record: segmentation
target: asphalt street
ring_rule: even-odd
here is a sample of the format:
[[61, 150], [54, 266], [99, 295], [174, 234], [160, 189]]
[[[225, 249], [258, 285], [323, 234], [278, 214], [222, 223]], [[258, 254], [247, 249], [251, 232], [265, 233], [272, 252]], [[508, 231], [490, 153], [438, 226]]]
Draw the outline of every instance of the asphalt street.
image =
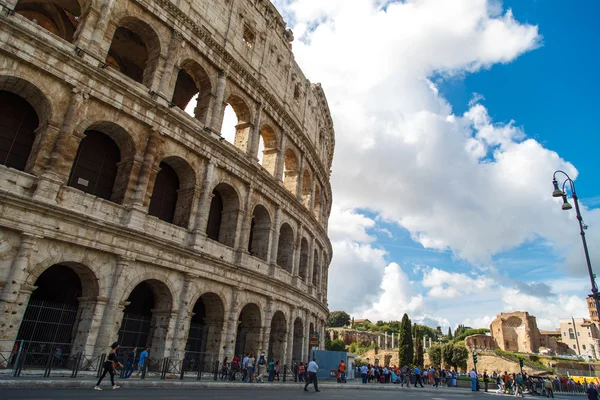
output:
[[[514, 396], [503, 396], [492, 394], [464, 392], [460, 393], [439, 393], [414, 390], [384, 391], [373, 391], [366, 389], [329, 389], [323, 388], [318, 394], [313, 391], [304, 392], [301, 387], [280, 389], [276, 390], [255, 388], [201, 389], [144, 389], [122, 388], [114, 391], [107, 387], [102, 391], [71, 389], [4, 389], [0, 391], [0, 400], [27, 399], [31, 400], [44, 399], [69, 400], [82, 399], [97, 400], [110, 399], [181, 400], [202, 398], [207, 399], [230, 400], [237, 399], [283, 400], [310, 399], [334, 399], [345, 400], [349, 399], [364, 400], [385, 400], [389, 399], [416, 400], [428, 399], [436, 400], [499, 399], [510, 399]], [[567, 400], [570, 397], [562, 397]]]

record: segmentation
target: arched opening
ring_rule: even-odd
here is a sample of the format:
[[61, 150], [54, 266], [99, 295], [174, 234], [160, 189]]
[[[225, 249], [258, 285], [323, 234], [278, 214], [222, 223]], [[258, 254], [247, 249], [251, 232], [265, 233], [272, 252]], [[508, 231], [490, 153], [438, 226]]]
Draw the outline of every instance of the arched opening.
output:
[[79, 4], [76, 0], [57, 0], [51, 1], [19, 0], [15, 8], [15, 12], [21, 15], [55, 35], [69, 42], [73, 42], [74, 37], [77, 29], [81, 14], [81, 10]]
[[302, 281], [306, 281], [308, 272], [309, 245], [306, 238], [302, 238], [301, 243], [300, 251], [299, 270], [299, 275]]
[[286, 271], [290, 273], [292, 272], [293, 256], [294, 238], [294, 234], [292, 229], [290, 225], [285, 222], [281, 227], [279, 237], [277, 257], [277, 264]]
[[302, 350], [304, 334], [304, 329], [303, 324], [301, 318], [297, 318], [294, 322], [293, 343], [292, 359], [292, 363], [298, 363], [302, 361]]
[[156, 33], [149, 25], [135, 18], [125, 18], [119, 22], [114, 33], [110, 48], [106, 59], [106, 63], [135, 81], [143, 84], [149, 88], [151, 85], [153, 76], [160, 54], [160, 41]]
[[313, 211], [315, 218], [316, 216], [317, 221], [320, 221], [322, 200], [321, 199], [321, 192], [320, 187], [317, 183], [315, 186], [314, 204], [313, 207]]
[[313, 270], [312, 283], [313, 286], [316, 287], [318, 286], [319, 276], [319, 258], [317, 249], [315, 249], [314, 252]]
[[175, 105], [200, 121], [202, 123], [206, 125], [211, 95], [211, 83], [208, 75], [204, 69], [194, 61], [188, 60], [183, 62], [177, 76], [172, 101]]
[[[25, 341], [24, 349], [27, 353], [27, 363], [44, 360], [51, 354], [54, 358], [53, 362], [55, 366], [65, 367], [68, 356], [72, 351], [71, 347], [84, 344], [88, 334], [93, 304], [84, 300], [95, 299], [98, 295], [97, 280], [93, 272], [83, 265], [72, 263], [54, 264], [40, 274], [34, 284], [36, 288], [30, 296], [16, 339]], [[77, 351], [83, 350], [78, 347]]]
[[118, 171], [118, 165], [121, 160], [121, 154], [118, 146], [110, 137], [99, 131], [95, 130], [87, 130], [84, 137], [79, 146], [68, 182], [68, 185], [76, 188], [93, 195], [109, 200], [113, 200], [113, 193]]
[[284, 187], [288, 190], [293, 194], [296, 194], [297, 187], [298, 173], [298, 159], [295, 152], [291, 149], [287, 149], [285, 153], [285, 157], [284, 164], [285, 168], [284, 179]]
[[305, 169], [303, 176], [301, 196], [303, 205], [307, 208], [310, 208], [311, 197], [312, 191], [312, 181], [311, 174], [308, 169]]
[[250, 122], [251, 120], [250, 110], [246, 103], [239, 96], [231, 95], [228, 100], [224, 112], [222, 131], [223, 138], [245, 153], [248, 148], [250, 136], [251, 126]]
[[209, 238], [230, 247], [235, 247], [235, 242], [236, 232], [239, 209], [239, 198], [234, 188], [227, 184], [221, 183], [214, 188], [213, 193], [213, 197], [211, 202], [206, 234]]
[[198, 366], [203, 371], [211, 370], [212, 362], [218, 359], [219, 352], [221, 345], [221, 332], [223, 328], [224, 318], [224, 306], [219, 296], [213, 293], [206, 293], [197, 300], [192, 311], [192, 317], [185, 352], [185, 360], [190, 363], [189, 370], [197, 370]]
[[122, 321], [118, 333], [118, 340], [122, 347], [127, 348], [137, 347], [142, 348], [150, 347], [153, 356], [163, 357], [169, 322], [171, 317], [172, 299], [171, 293], [165, 284], [157, 280], [152, 279], [141, 282], [134, 288], [127, 299], [128, 305], [124, 308]]
[[24, 171], [35, 140], [35, 132], [39, 125], [39, 120], [36, 112], [29, 102], [20, 96], [0, 89], [0, 164], [23, 171]]
[[270, 360], [283, 362], [283, 359], [285, 350], [286, 322], [284, 314], [280, 311], [277, 311], [273, 316], [271, 323], [271, 327], [269, 341], [269, 346], [267, 356], [268, 362]]
[[271, 222], [269, 214], [265, 207], [261, 205], [257, 205], [254, 209], [251, 224], [249, 243], [248, 250], [251, 255], [266, 261], [268, 256]]
[[278, 150], [277, 147], [277, 137], [273, 129], [269, 125], [264, 125], [260, 131], [259, 155], [258, 156], [260, 165], [273, 176], [275, 176]]
[[149, 215], [155, 216], [164, 221], [183, 227], [187, 227], [191, 215], [195, 181], [193, 169], [183, 159], [176, 157], [169, 157], [162, 161], [159, 165], [160, 170], [156, 176], [149, 207]]
[[256, 354], [259, 350], [260, 342], [260, 333], [262, 321], [259, 307], [255, 304], [250, 303], [246, 305], [242, 310], [239, 317], [236, 339], [235, 350], [235, 354], [241, 355], [253, 352]]

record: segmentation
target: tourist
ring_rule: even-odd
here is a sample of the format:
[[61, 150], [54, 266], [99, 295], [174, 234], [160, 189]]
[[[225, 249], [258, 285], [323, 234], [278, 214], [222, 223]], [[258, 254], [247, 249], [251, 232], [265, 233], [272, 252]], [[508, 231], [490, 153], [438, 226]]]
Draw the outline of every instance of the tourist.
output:
[[280, 375], [280, 363], [278, 359], [275, 364], [275, 371], [274, 380], [276, 377], [277, 381], [279, 381], [281, 380]]
[[117, 389], [121, 387], [116, 385], [114, 379], [115, 373], [115, 369], [117, 365], [123, 367], [121, 363], [117, 362], [116, 353], [119, 347], [119, 342], [115, 342], [111, 345], [111, 349], [108, 356], [106, 360], [103, 364], [103, 372], [93, 390], [101, 390], [100, 385], [107, 373], [109, 373], [112, 386], [112, 389]]
[[344, 383], [346, 383], [346, 375], [345, 371], [346, 367], [344, 360], [341, 360], [341, 361], [338, 367], [338, 371], [340, 374], [339, 382]]
[[588, 388], [587, 387], [586, 392], [588, 400], [598, 400], [599, 393], [598, 393], [597, 389], [594, 385], [593, 383], [589, 383]]
[[469, 376], [471, 380], [471, 387], [472, 391], [477, 391], [477, 375], [474, 369], [472, 369], [469, 374]]
[[228, 365], [229, 367], [228, 357], [225, 357], [222, 364], [221, 371], [220, 380], [222, 380], [222, 381], [226, 379], [228, 374]]
[[238, 355], [234, 355], [234, 358], [232, 359], [231, 366], [231, 374], [230, 379], [231, 381], [235, 381], [236, 374], [240, 371], [240, 359]]
[[419, 367], [417, 365], [414, 369], [415, 380], [414, 387], [418, 387], [417, 386], [418, 383], [422, 388], [424, 387], [423, 384], [421, 375], [421, 371]]
[[133, 374], [135, 367], [135, 361], [137, 349], [137, 348], [138, 347], [134, 348], [128, 353], [125, 366], [125, 370], [123, 376], [124, 379], [128, 379]]
[[366, 365], [362, 365], [360, 368], [360, 372], [362, 380], [362, 383], [365, 384], [367, 383], [368, 375], [368, 368]]
[[254, 369], [256, 358], [255, 360], [254, 354], [252, 351], [249, 355], [247, 362], [247, 382], [253, 383], [254, 381]]
[[242, 367], [243, 375], [242, 380], [245, 384], [247, 382], [248, 376], [248, 370], [247, 368], [249, 355], [250, 354], [246, 353], [243, 359], [242, 363]]
[[268, 380], [269, 382], [273, 382], [275, 377], [275, 363], [271, 358], [271, 360], [268, 364]]
[[308, 377], [305, 383], [304, 390], [304, 391], [308, 391], [307, 387], [312, 381], [314, 388], [315, 392], [319, 392], [317, 378], [318, 365], [317, 365], [315, 356], [314, 358], [313, 356], [313, 360], [309, 362], [307, 369], [308, 375]]
[[489, 377], [487, 373], [487, 370], [484, 370], [483, 378], [484, 382], [484, 391], [487, 392], [488, 392]]
[[303, 382], [305, 377], [305, 367], [302, 361], [298, 367], [298, 378], [299, 382]]
[[140, 358], [138, 362], [138, 375], [142, 373], [144, 369], [146, 363], [146, 359], [148, 356], [148, 354], [149, 348], [145, 348], [140, 354]]
[[546, 378], [542, 381], [544, 382], [544, 386], [546, 397], [550, 397], [554, 398], [553, 388], [552, 386], [552, 382], [550, 379]]
[[500, 374], [496, 375], [496, 383], [498, 387], [496, 393], [501, 394], [502, 392], [502, 380]]

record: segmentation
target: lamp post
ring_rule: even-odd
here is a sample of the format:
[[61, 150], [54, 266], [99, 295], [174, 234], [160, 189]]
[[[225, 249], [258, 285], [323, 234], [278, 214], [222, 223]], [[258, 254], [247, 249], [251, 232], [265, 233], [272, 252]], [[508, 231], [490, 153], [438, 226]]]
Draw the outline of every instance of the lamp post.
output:
[[[598, 288], [595, 279], [595, 275], [592, 270], [590, 258], [585, 235], [585, 230], [588, 226], [583, 223], [583, 219], [581, 215], [574, 182], [564, 171], [558, 170], [553, 173], [553, 183], [554, 189], [552, 196], [557, 198], [562, 197], [563, 201], [562, 210], [568, 211], [573, 208], [568, 201], [565, 189], [568, 182], [573, 200], [575, 205], [576, 215], [579, 224], [581, 237], [583, 245], [587, 266], [592, 288], [592, 295], [595, 303], [596, 311], [596, 316], [600, 321], [600, 302], [598, 296]], [[557, 180], [557, 175], [563, 175], [565, 179], [562, 184], [562, 190], [559, 186], [559, 182]]]

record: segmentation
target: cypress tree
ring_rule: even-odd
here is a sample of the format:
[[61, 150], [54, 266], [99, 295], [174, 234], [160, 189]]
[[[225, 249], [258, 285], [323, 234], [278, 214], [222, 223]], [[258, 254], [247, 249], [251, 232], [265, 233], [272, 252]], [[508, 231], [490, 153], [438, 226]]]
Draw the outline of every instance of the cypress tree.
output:
[[407, 314], [405, 313], [402, 319], [401, 324], [399, 335], [399, 361], [400, 365], [410, 364], [413, 362], [414, 354], [414, 348], [411, 329], [411, 322]]
[[448, 331], [448, 335], [447, 335], [449, 340], [452, 340], [453, 338], [451, 329], [449, 326]]
[[424, 354], [423, 343], [423, 339], [417, 336], [416, 341], [416, 345], [414, 359], [414, 365], [418, 366], [418, 367], [422, 368], [424, 363]]

